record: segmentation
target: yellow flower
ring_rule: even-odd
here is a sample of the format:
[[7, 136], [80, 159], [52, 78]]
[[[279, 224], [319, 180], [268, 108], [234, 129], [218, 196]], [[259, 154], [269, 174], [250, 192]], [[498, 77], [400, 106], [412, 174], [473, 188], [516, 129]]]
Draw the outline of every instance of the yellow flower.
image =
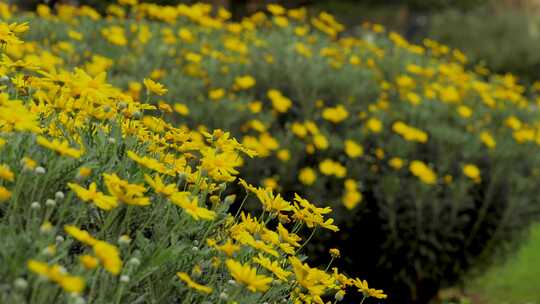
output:
[[292, 265], [294, 273], [295, 273], [296, 281], [309, 292], [310, 296], [316, 299], [315, 303], [324, 303], [320, 297], [324, 294], [329, 285], [331, 285], [334, 281], [331, 275], [321, 270], [314, 268], [309, 267], [309, 265], [300, 261], [297, 257], [289, 257], [290, 264]]
[[496, 142], [492, 135], [488, 132], [486, 131], [484, 131], [480, 133], [480, 138], [484, 145], [490, 149], [491, 149], [495, 148], [496, 144]]
[[0, 203], [1, 203], [5, 202], [11, 198], [12, 193], [6, 188], [2, 186], [0, 186]]
[[75, 40], [80, 41], [83, 39], [83, 35], [79, 32], [71, 30], [69, 30], [67, 34], [68, 34], [69, 37]]
[[280, 5], [276, 4], [268, 4], [267, 7], [268, 11], [272, 14], [277, 16], [285, 14], [286, 11], [285, 8]]
[[403, 137], [405, 140], [409, 141], [413, 141], [423, 143], [427, 142], [428, 138], [428, 137], [427, 133], [423, 132], [423, 131], [413, 127], [409, 126], [404, 123], [400, 121], [396, 122], [392, 125], [392, 130]]
[[280, 194], [274, 195], [271, 187], [265, 188], [267, 189], [257, 188], [252, 191], [254, 192], [266, 211], [279, 213], [288, 211], [292, 211], [293, 209], [290, 203], [283, 199]]
[[351, 158], [355, 158], [359, 157], [363, 155], [363, 148], [359, 144], [352, 140], [346, 140], [345, 143], [345, 153]]
[[322, 115], [323, 118], [336, 124], [346, 119], [349, 115], [348, 111], [347, 111], [343, 105], [337, 105], [336, 107], [332, 107], [326, 108], [323, 110]]
[[320, 134], [315, 134], [317, 135], [313, 136], [313, 143], [318, 149], [323, 150], [327, 149], [329, 145], [329, 143], [327, 139], [324, 135]]
[[111, 27], [101, 29], [101, 33], [104, 38], [111, 43], [115, 45], [121, 46], [125, 46], [128, 42], [125, 36], [125, 32], [123, 27], [117, 26], [109, 26]]
[[339, 249], [335, 248], [331, 248], [329, 251], [330, 255], [334, 258], [338, 258], [340, 257], [340, 253]]
[[374, 133], [380, 133], [382, 130], [382, 122], [379, 120], [375, 118], [371, 118], [366, 122], [366, 126], [368, 129], [369, 130]]
[[154, 177], [154, 179], [150, 176], [146, 174], [144, 176], [145, 181], [153, 188], [156, 193], [162, 194], [168, 196], [169, 196], [176, 192], [176, 185], [174, 184], [164, 184], [160, 176], [157, 173]]
[[435, 172], [423, 162], [418, 160], [413, 160], [410, 164], [409, 168], [413, 175], [417, 176], [421, 181], [427, 184], [435, 184], [437, 181], [437, 176]]
[[[8, 102], [0, 102], [0, 131], [5, 131], [9, 132], [14, 129], [20, 131], [30, 131], [35, 133], [39, 133], [41, 129], [40, 127], [38, 114], [30, 111], [21, 101], [17, 100], [11, 100]], [[2, 97], [8, 99], [7, 93], [3, 93]], [[0, 24], [0, 33], [1, 31], [1, 22]]]
[[87, 245], [93, 246], [94, 245], [98, 242], [98, 240], [92, 237], [87, 231], [83, 230], [80, 229], [75, 226], [71, 225], [65, 225], [64, 228], [65, 232], [72, 236], [74, 238], [83, 243]]
[[334, 219], [330, 218], [325, 220], [324, 215], [333, 211], [330, 207], [319, 208], [315, 206], [305, 199], [301, 197], [296, 193], [294, 198], [295, 204], [294, 217], [298, 220], [303, 222], [310, 228], [317, 226], [336, 232], [340, 229], [335, 225], [333, 225]]
[[361, 280], [357, 278], [353, 280], [353, 284], [357, 287], [359, 292], [363, 293], [365, 297], [374, 297], [378, 299], [383, 299], [387, 298], [387, 294], [384, 294], [383, 290], [380, 290], [369, 288], [368, 284], [366, 280]]
[[12, 172], [7, 164], [0, 164], [0, 179], [1, 179], [12, 182], [14, 181], [14, 177], [15, 177], [14, 173]]
[[476, 165], [472, 164], [465, 164], [463, 167], [463, 172], [465, 175], [466, 176], [478, 183], [479, 182], [481, 181], [481, 174], [479, 169]]
[[248, 265], [243, 265], [239, 262], [229, 258], [226, 262], [227, 267], [232, 277], [239, 283], [245, 286], [249, 290], [253, 292], [264, 292], [269, 289], [269, 285], [272, 281], [272, 278], [267, 277], [263, 275], [258, 275], [255, 268], [253, 268]]
[[83, 167], [85, 166], [81, 167], [80, 167], [77, 174], [77, 178], [81, 180], [88, 178], [91, 174], [92, 173], [92, 169], [88, 167]]
[[142, 185], [138, 184], [131, 184], [126, 181], [119, 178], [115, 173], [109, 174], [104, 173], [103, 175], [105, 184], [107, 188], [109, 193], [113, 195], [118, 200], [126, 204], [133, 205], [141, 206], [145, 206], [150, 204], [150, 200], [148, 197], [144, 197], [144, 193], [148, 190]]
[[74, 158], [80, 158], [84, 151], [79, 150], [69, 147], [69, 144], [67, 140], [61, 141], [57, 139], [53, 139], [52, 141], [47, 140], [44, 136], [38, 136], [36, 142], [40, 145], [46, 148], [56, 152], [63, 156], [68, 156]]
[[[122, 261], [120, 258], [119, 251], [117, 247], [106, 242], [97, 239], [93, 237], [86, 231], [78, 228], [72, 225], [65, 225], [64, 230], [71, 236], [81, 242], [92, 247], [95, 254], [101, 263], [107, 271], [114, 275], [119, 274], [122, 266]], [[94, 266], [95, 268], [96, 261], [92, 260], [90, 256], [86, 257], [81, 257], [81, 261], [85, 267], [90, 266]]]
[[239, 155], [237, 153], [228, 151], [221, 153], [218, 152], [214, 149], [206, 149], [200, 153], [203, 155], [200, 166], [201, 168], [207, 170], [209, 176], [218, 181], [232, 181], [236, 178], [234, 176], [240, 173], [234, 168], [240, 166], [241, 163]]
[[14, 23], [7, 25], [9, 24], [0, 21], [0, 43], [6, 45], [22, 44], [23, 42], [18, 38], [16, 34], [25, 32], [28, 28], [27, 22], [20, 24]]
[[93, 269], [97, 267], [99, 263], [99, 260], [94, 257], [90, 255], [83, 255], [80, 257], [80, 261], [86, 269]]
[[172, 107], [167, 103], [163, 101], [160, 101], [158, 104], [158, 108], [162, 111], [168, 113], [172, 113], [173, 111]]
[[131, 151], [128, 151], [127, 154], [128, 157], [139, 164], [157, 172], [164, 174], [170, 175], [174, 175], [173, 171], [168, 168], [162, 163], [152, 158], [144, 156], [142, 157], [138, 156], [135, 152]]
[[505, 125], [514, 130], [519, 130], [522, 126], [522, 122], [516, 117], [512, 115], [505, 120]]
[[252, 87], [256, 84], [256, 82], [254, 78], [248, 75], [244, 75], [246, 76], [241, 76], [236, 78], [235, 81], [235, 86], [237, 89], [244, 90], [248, 89]]
[[324, 159], [319, 165], [319, 170], [325, 175], [333, 175], [339, 178], [341, 178], [345, 177], [347, 170], [347, 169], [338, 162], [336, 162], [330, 159]]
[[272, 89], [267, 92], [267, 96], [268, 96], [272, 103], [273, 108], [279, 113], [283, 113], [287, 112], [292, 105], [292, 101], [288, 98], [282, 95], [283, 94], [279, 91], [274, 89]]
[[292, 133], [299, 137], [300, 138], [304, 138], [307, 134], [307, 128], [302, 124], [298, 122], [294, 122], [293, 124], [292, 122], [291, 129]]
[[394, 157], [389, 160], [389, 165], [393, 168], [397, 170], [398, 170], [402, 167], [404, 163], [402, 159], [398, 157]]
[[44, 221], [40, 227], [40, 232], [46, 233], [50, 232], [53, 228], [53, 226], [51, 222], [49, 221]]
[[472, 109], [466, 106], [462, 105], [460, 105], [457, 109], [458, 114], [462, 117], [464, 118], [468, 118], [472, 116]]
[[177, 275], [181, 280], [185, 282], [187, 286], [200, 292], [208, 294], [212, 293], [213, 289], [210, 287], [199, 284], [193, 281], [187, 273], [183, 272], [177, 272]]
[[163, 85], [150, 79], [145, 78], [143, 81], [144, 84], [147, 90], [147, 92], [150, 92], [155, 94], [161, 96], [167, 93], [168, 91]]
[[23, 157], [21, 160], [22, 165], [23, 163], [23, 169], [26, 170], [34, 170], [37, 166], [38, 165], [36, 161], [28, 157]]
[[349, 210], [351, 210], [355, 208], [362, 200], [362, 195], [359, 191], [355, 190], [351, 190], [353, 191], [345, 191], [345, 193], [342, 198], [343, 205]]
[[94, 252], [102, 264], [105, 269], [109, 272], [114, 275], [118, 275], [122, 267], [122, 261], [120, 257], [119, 251], [117, 247], [106, 242], [102, 241], [97, 241], [93, 246]]
[[187, 213], [196, 220], [202, 219], [207, 220], [213, 220], [216, 216], [215, 212], [202, 207], [198, 207], [198, 198], [196, 197], [190, 200], [191, 193], [187, 192], [176, 192], [170, 196], [170, 200], [176, 205], [180, 206]]
[[225, 90], [220, 88], [218, 89], [210, 90], [209, 93], [209, 98], [213, 100], [218, 100], [224, 97], [225, 93]]
[[97, 187], [96, 183], [91, 183], [89, 187], [90, 188], [86, 189], [77, 184], [73, 183], [68, 183], [68, 187], [77, 194], [77, 196], [83, 200], [84, 202], [91, 201], [99, 208], [105, 210], [110, 210], [117, 207], [118, 205], [117, 201], [115, 197], [105, 195], [101, 192], [97, 191]]
[[228, 256], [231, 257], [236, 251], [240, 250], [241, 247], [232, 243], [231, 239], [228, 239], [226, 243], [222, 245], [215, 247], [219, 250], [223, 252]]
[[28, 260], [27, 265], [28, 269], [56, 283], [63, 288], [67, 292], [79, 293], [83, 291], [85, 287], [85, 283], [83, 278], [77, 276], [73, 276], [66, 273], [62, 269], [62, 267], [56, 264], [50, 266], [46, 263], [34, 260]]
[[315, 170], [309, 167], [307, 167], [300, 170], [298, 178], [301, 183], [308, 186], [313, 184], [315, 182], [317, 178], [317, 174]]
[[260, 252], [258, 256], [253, 258], [253, 261], [266, 269], [270, 271], [280, 280], [285, 282], [289, 281], [287, 279], [291, 274], [291, 272], [285, 270], [280, 266], [278, 261], [272, 261], [268, 258], [264, 257]]
[[277, 152], [277, 156], [281, 161], [286, 162], [290, 159], [290, 154], [289, 150], [285, 149], [281, 149]]
[[137, 5], [138, 1], [139, 0], [118, 0], [118, 3], [121, 5], [126, 5], [133, 6]]
[[174, 110], [179, 114], [183, 116], [185, 116], [189, 115], [190, 111], [187, 105], [180, 103], [176, 103], [174, 106]]
[[188, 29], [182, 28], [178, 31], [178, 36], [185, 42], [190, 43], [194, 41], [194, 36]]

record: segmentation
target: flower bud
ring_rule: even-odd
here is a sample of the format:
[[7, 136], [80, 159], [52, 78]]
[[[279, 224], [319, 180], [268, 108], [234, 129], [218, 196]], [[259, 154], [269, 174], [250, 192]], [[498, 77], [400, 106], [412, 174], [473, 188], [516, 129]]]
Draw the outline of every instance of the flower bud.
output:
[[134, 267], [138, 267], [140, 264], [141, 263], [139, 259], [135, 257], [131, 258], [128, 262], [128, 264], [134, 266]]
[[221, 300], [225, 300], [225, 302], [228, 298], [228, 294], [224, 292], [221, 292], [219, 296]]
[[27, 288], [28, 286], [28, 284], [26, 280], [22, 278], [17, 278], [14, 282], [14, 286], [16, 289], [23, 290]]
[[55, 199], [58, 200], [63, 200], [65, 196], [63, 192], [61, 191], [57, 191], [55, 194]]
[[120, 278], [120, 282], [124, 283], [128, 283], [130, 281], [130, 277], [127, 275], [122, 275]]
[[45, 203], [46, 206], [49, 207], [55, 207], [56, 205], [56, 201], [52, 199], [47, 199]]
[[46, 173], [46, 169], [43, 167], [39, 166], [37, 167], [36, 167], [34, 171], [35, 171], [36, 174], [44, 174]]

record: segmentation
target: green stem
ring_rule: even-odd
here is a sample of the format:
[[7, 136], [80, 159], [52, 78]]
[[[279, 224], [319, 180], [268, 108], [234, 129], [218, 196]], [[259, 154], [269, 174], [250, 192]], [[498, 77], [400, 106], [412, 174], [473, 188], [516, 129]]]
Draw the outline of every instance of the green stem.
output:
[[296, 254], [300, 252], [309, 241], [311, 240], [315, 233], [317, 229], [317, 227], [315, 227], [312, 232], [308, 238], [296, 252]]

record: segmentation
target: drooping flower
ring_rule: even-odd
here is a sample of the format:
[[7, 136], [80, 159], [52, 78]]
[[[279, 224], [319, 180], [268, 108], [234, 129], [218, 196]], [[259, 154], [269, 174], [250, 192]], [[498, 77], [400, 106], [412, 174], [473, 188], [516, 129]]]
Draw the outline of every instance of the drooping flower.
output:
[[60, 141], [62, 140], [54, 139], [51, 141], [42, 136], [38, 136], [36, 142], [40, 145], [46, 148], [56, 152], [64, 156], [68, 156], [74, 158], [80, 158], [84, 151], [69, 147], [69, 142], [66, 140]]
[[79, 293], [83, 291], [85, 287], [85, 280], [81, 277], [70, 275], [64, 271], [62, 267], [58, 264], [54, 264], [50, 266], [46, 263], [35, 260], [30, 260], [27, 262], [27, 266], [31, 271], [56, 283], [63, 288], [67, 292]]
[[118, 205], [117, 199], [115, 197], [106, 195], [101, 192], [97, 191], [97, 187], [96, 183], [91, 183], [88, 189], [86, 189], [77, 184], [73, 183], [68, 183], [68, 187], [76, 193], [78, 197], [82, 199], [85, 202], [91, 201], [99, 208], [107, 211], [117, 207]]
[[185, 282], [187, 286], [200, 292], [208, 294], [212, 293], [213, 289], [210, 287], [203, 285], [199, 284], [192, 280], [190, 276], [187, 273], [183, 272], [177, 272], [177, 276], [184, 282]]

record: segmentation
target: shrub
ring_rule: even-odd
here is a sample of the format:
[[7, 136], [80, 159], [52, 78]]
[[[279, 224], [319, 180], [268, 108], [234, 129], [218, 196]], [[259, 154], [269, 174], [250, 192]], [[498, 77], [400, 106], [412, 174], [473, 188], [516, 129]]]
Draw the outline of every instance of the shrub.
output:
[[[391, 303], [427, 303], [441, 286], [461, 281], [471, 271], [481, 269], [516, 245], [525, 229], [538, 213], [539, 155], [537, 151], [540, 140], [535, 106], [513, 76], [490, 74], [481, 68], [471, 71], [464, 67], [467, 59], [461, 52], [429, 40], [423, 45], [415, 45], [375, 24], [352, 30], [349, 37], [340, 33], [345, 29], [331, 16], [325, 13], [309, 18], [303, 9], [285, 10], [278, 6], [269, 6], [270, 14], [258, 13], [237, 23], [227, 21], [229, 14], [221, 9], [215, 13], [206, 5], [171, 7], [141, 5], [134, 8], [109, 10], [119, 16], [130, 14], [135, 18], [110, 18], [91, 20], [80, 16], [89, 12], [76, 11], [56, 17], [41, 13], [42, 19], [32, 19], [40, 29], [30, 34], [29, 39], [49, 42], [52, 58], [61, 58], [69, 63], [81, 63], [95, 73], [106, 70], [115, 84], [125, 87], [135, 99], [145, 98], [141, 77], [145, 75], [165, 84], [169, 91], [156, 105], [169, 113], [167, 118], [203, 130], [217, 128], [231, 130], [244, 146], [257, 151], [262, 158], [244, 160], [243, 175], [249, 181], [259, 181], [267, 187], [281, 191], [287, 200], [299, 193], [333, 207], [342, 232], [339, 236], [320, 236], [320, 245], [308, 246], [309, 251], [320, 254], [325, 243], [342, 244], [348, 255], [338, 262], [349, 272], [366, 273], [367, 278], [389, 289]], [[82, 39], [73, 38], [74, 23]]]
[[[26, 23], [4, 23], [0, 24], [0, 40], [2, 44], [0, 111], [0, 231], [2, 238], [0, 249], [0, 303], [204, 303], [232, 302], [239, 303], [283, 302], [288, 303], [321, 303], [328, 297], [343, 298], [346, 289], [356, 289], [365, 297], [386, 298], [382, 291], [370, 288], [364, 280], [349, 278], [329, 266], [340, 250], [331, 248], [325, 270], [310, 267], [301, 253], [308, 241], [298, 236], [306, 229], [315, 232], [318, 228], [339, 231], [328, 216], [331, 208], [317, 208], [299, 195], [287, 202], [269, 189], [259, 188], [240, 181], [249, 193], [255, 193], [264, 207], [264, 214], [247, 213], [240, 207], [234, 216], [228, 210], [236, 195], [226, 195], [225, 191], [236, 180], [241, 155], [254, 156], [254, 152], [239, 143], [225, 131], [200, 132], [172, 125], [159, 118], [161, 111], [151, 104], [140, 102], [106, 81], [106, 75], [90, 67], [71, 70], [38, 43], [24, 44], [18, 36], [29, 29]], [[161, 84], [145, 79], [146, 99], [151, 100], [167, 91]]]
[[522, 78], [531, 82], [540, 79], [538, 69], [540, 65], [540, 57], [539, 53], [540, 43], [540, 32], [538, 19], [526, 12], [516, 11], [510, 9], [503, 12], [494, 12], [490, 10], [477, 10], [466, 13], [462, 12], [450, 11], [433, 15], [429, 30], [429, 35], [437, 40], [462, 50], [471, 57], [472, 62], [484, 63], [489, 68], [496, 72], [503, 73], [509, 72], [518, 75]]

